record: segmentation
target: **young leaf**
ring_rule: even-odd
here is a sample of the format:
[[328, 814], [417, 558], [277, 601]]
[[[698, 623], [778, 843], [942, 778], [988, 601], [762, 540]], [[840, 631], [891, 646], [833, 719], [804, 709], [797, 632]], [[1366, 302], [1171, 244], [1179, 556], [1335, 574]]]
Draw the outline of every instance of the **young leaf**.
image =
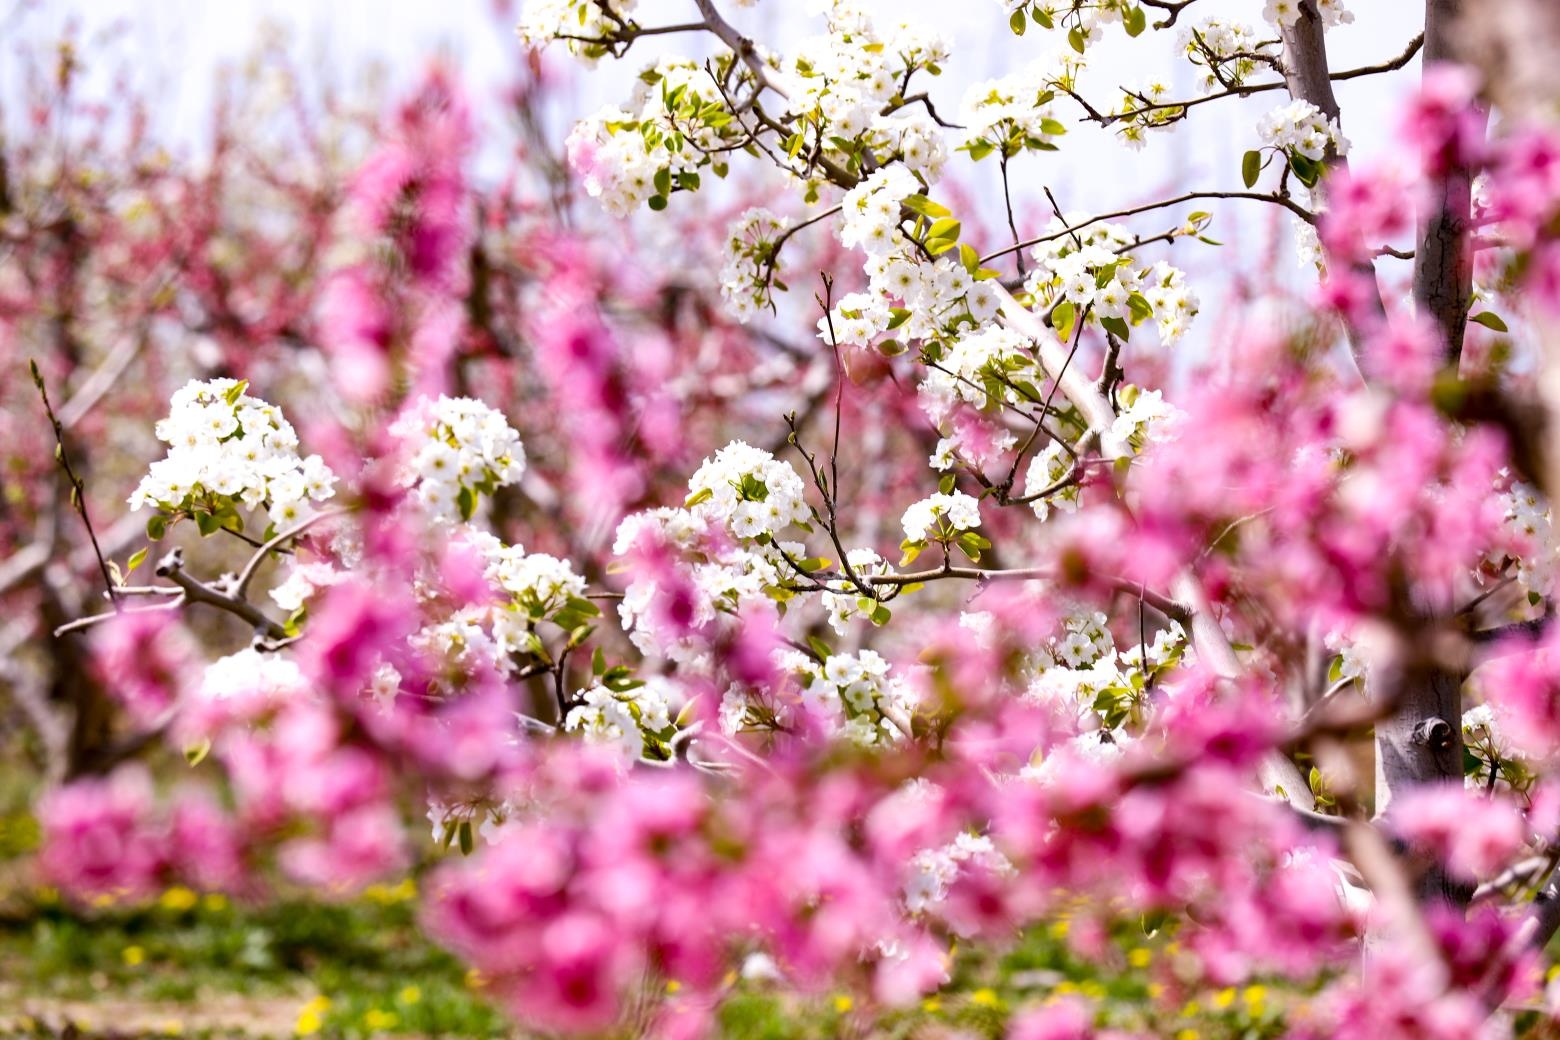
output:
[[958, 239], [962, 228], [959, 221], [948, 216], [934, 221], [929, 230], [928, 239], [945, 239], [955, 243]]
[[1504, 333], [1509, 332], [1509, 328], [1502, 318], [1495, 313], [1486, 311], [1469, 317], [1470, 321], [1497, 332]]
[[1257, 150], [1249, 150], [1244, 154], [1242, 162], [1242, 178], [1245, 186], [1249, 189], [1255, 186], [1260, 175], [1261, 169], [1261, 153]]
[[1010, 29], [1016, 35], [1022, 37], [1027, 29], [1027, 21], [1024, 9], [1020, 8], [1014, 11], [1010, 17]]
[[951, 210], [921, 194], [911, 194], [901, 201], [903, 206], [913, 212], [931, 219], [946, 217], [951, 215]]
[[1070, 300], [1065, 300], [1056, 306], [1052, 313], [1052, 324], [1059, 337], [1064, 341], [1070, 339], [1073, 331], [1076, 314], [1076, 307]]

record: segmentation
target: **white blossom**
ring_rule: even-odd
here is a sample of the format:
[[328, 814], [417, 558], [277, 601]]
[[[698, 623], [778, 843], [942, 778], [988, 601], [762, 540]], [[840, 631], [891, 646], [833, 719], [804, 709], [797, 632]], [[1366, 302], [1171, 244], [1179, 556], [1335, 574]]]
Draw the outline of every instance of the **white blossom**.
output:
[[912, 505], [903, 513], [902, 524], [907, 540], [914, 542], [922, 542], [932, 540], [950, 531], [967, 531], [977, 529], [981, 523], [978, 501], [970, 495], [957, 491], [950, 494], [935, 494]]
[[318, 456], [299, 457], [297, 432], [276, 407], [244, 393], [248, 383], [230, 379], [206, 381], [191, 381], [172, 396], [169, 415], [155, 425], [156, 436], [170, 446], [166, 457], [153, 463], [128, 501], [134, 511], [148, 506], [168, 514], [203, 512], [215, 514], [226, 508], [265, 508], [277, 526], [291, 525], [313, 514], [315, 504], [334, 495], [335, 476]]
[[1294, 100], [1267, 113], [1258, 122], [1258, 135], [1263, 142], [1286, 153], [1297, 154], [1314, 161], [1322, 161], [1330, 146], [1340, 155], [1348, 154], [1349, 141], [1341, 132], [1336, 120], [1325, 117], [1315, 105], [1303, 100]]

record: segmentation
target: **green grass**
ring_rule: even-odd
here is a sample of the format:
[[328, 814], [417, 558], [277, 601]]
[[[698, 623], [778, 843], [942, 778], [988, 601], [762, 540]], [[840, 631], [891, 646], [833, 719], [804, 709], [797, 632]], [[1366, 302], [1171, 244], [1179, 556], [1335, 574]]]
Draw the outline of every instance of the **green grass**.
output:
[[[175, 1023], [189, 1036], [204, 1030], [201, 1008], [217, 996], [245, 998], [244, 1006], [273, 1012], [254, 1016], [261, 1032], [317, 1032], [322, 1036], [356, 1037], [382, 1033], [496, 1038], [509, 1032], [504, 1017], [484, 1002], [460, 963], [422, 937], [416, 929], [410, 885], [369, 890], [369, 898], [342, 904], [284, 901], [251, 908], [236, 906], [221, 896], [199, 897], [185, 889], [173, 888], [152, 906], [83, 915], [44, 894], [21, 906], [13, 896], [0, 930], [0, 1010], [16, 1006], [37, 1018], [37, 1009], [132, 1005]], [[22, 1028], [0, 1014], [0, 1031]]]

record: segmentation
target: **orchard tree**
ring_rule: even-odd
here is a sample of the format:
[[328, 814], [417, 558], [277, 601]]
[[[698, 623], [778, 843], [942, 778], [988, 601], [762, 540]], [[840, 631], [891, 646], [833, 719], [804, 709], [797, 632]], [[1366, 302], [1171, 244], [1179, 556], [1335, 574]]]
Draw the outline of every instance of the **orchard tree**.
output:
[[[82, 901], [136, 900], [170, 879], [262, 897], [281, 884], [345, 893], [435, 855], [422, 920], [528, 1026], [569, 1035], [706, 1035], [752, 987], [834, 996], [854, 1028], [936, 1029], [944, 999], [991, 1014], [957, 1023], [1028, 1040], [1099, 1036], [1496, 1037], [1549, 1028], [1542, 951], [1560, 923], [1560, 658], [1553, 629], [1554, 321], [1560, 310], [1560, 135], [1553, 126], [1555, 18], [1540, 0], [1497, 14], [1433, 0], [1375, 66], [1332, 70], [1326, 33], [1352, 19], [1342, 0], [1249, 0], [1250, 21], [1199, 16], [1197, 0], [1007, 0], [988, 9], [1011, 34], [1008, 65], [949, 107], [932, 80], [959, 58], [934, 31], [873, 19], [850, 0], [818, 4], [819, 33], [784, 55], [751, 38], [712, 0], [687, 22], [645, 22], [634, 0], [534, 0], [521, 12], [520, 40], [597, 64], [684, 34], [708, 37], [711, 58], [650, 60], [629, 99], [577, 123], [558, 171], [522, 97], [520, 162], [496, 190], [469, 175], [477, 124], [451, 72], [435, 68], [383, 122], [332, 191], [328, 164], [195, 193], [215, 217], [180, 253], [180, 220], [153, 237], [171, 282], [136, 304], [79, 283], [142, 284], [100, 266], [126, 244], [89, 195], [55, 227], [42, 201], [83, 180], [28, 154], [11, 343], [59, 348], [32, 370], [46, 425], [21, 507], [48, 533], [6, 565], [34, 584], [73, 738], [111, 703], [124, 720], [40, 802], [42, 876]], [[1227, 181], [1103, 213], [1064, 212], [1033, 228], [1015, 203], [1068, 157], [1068, 129], [1094, 122], [1136, 149], [1234, 100], [1272, 95]], [[117, 386], [89, 369], [73, 331], [87, 306], [113, 324], [206, 314], [225, 349], [146, 418], [160, 448], [115, 496], [73, 427]], [[1318, 277], [1300, 298], [1231, 302], [1193, 379], [1169, 357], [1210, 307], [1165, 251], [1210, 248], [1214, 210], [1291, 217]], [[1399, 162], [1352, 166], [1335, 80], [1418, 76], [1391, 135]], [[963, 992], [974, 965], [1039, 934], [1061, 937], [1091, 983]], [[1134, 47], [1170, 46], [1198, 72], [1191, 97], [1154, 83], [1099, 93], [1090, 59], [1111, 35]], [[57, 531], [109, 514], [138, 534], [86, 544], [106, 600], [69, 618]], [[574, 184], [616, 219], [645, 209], [678, 231], [638, 255], [565, 230], [575, 213]], [[185, 756], [190, 782], [170, 787], [131, 761], [160, 742]], [[959, 180], [1000, 179], [1006, 228], [984, 227]], [[698, 266], [702, 224], [733, 195], [743, 201]], [[251, 215], [237, 256], [216, 250], [238, 206]], [[669, 280], [671, 249], [697, 265], [686, 287]], [[280, 209], [317, 237], [272, 236]], [[433, 849], [406, 827], [426, 811]], [[735, 327], [700, 301], [717, 289]], [[207, 550], [247, 542], [236, 562]]]

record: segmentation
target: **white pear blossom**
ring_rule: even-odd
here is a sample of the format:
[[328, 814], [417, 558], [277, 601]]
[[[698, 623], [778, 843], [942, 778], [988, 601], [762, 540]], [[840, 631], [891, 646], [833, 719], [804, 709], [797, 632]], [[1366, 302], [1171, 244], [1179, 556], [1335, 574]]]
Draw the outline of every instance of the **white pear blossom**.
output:
[[[831, 627], [838, 635], [845, 635], [848, 631], [851, 620], [862, 615], [861, 604], [863, 597], [860, 590], [849, 579], [840, 579], [829, 582], [829, 591], [822, 593], [821, 600]], [[846, 558], [853, 573], [864, 582], [871, 577], [887, 575], [890, 571], [890, 564], [872, 549], [859, 548], [847, 551]]]
[[909, 865], [910, 876], [906, 882], [903, 897], [905, 908], [913, 915], [933, 910], [947, 898], [949, 890], [963, 870], [984, 869], [1000, 876], [1011, 876], [1017, 873], [1015, 867], [997, 848], [989, 837], [966, 832], [958, 835], [954, 841], [940, 848], [923, 850], [914, 856]]
[[1144, 390], [1127, 384], [1118, 395], [1126, 407], [1121, 408], [1106, 435], [1105, 440], [1118, 451], [1132, 453], [1138, 452], [1151, 443], [1161, 443], [1172, 439], [1174, 428], [1185, 414], [1164, 400], [1160, 390]]
[[750, 208], [744, 212], [728, 233], [724, 262], [720, 275], [720, 292], [730, 311], [744, 324], [772, 300], [773, 267], [778, 240], [790, 226], [790, 221], [776, 216], [765, 208]]
[[519, 482], [525, 470], [525, 452], [519, 436], [500, 412], [473, 398], [440, 396], [436, 401], [423, 397], [393, 424], [390, 433], [402, 439], [409, 456], [401, 477], [431, 516], [441, 520], [469, 519], [480, 494]]
[[665, 761], [671, 753], [666, 743], [674, 723], [674, 717], [684, 704], [684, 696], [676, 684], [662, 677], [652, 677], [632, 689], [616, 690], [597, 684], [576, 694], [577, 703], [570, 709], [565, 721], [565, 730], [580, 733], [587, 742], [612, 746], [630, 761], [645, 758]]
[[[1065, 479], [1073, 468], [1073, 460], [1060, 441], [1053, 440], [1031, 458], [1025, 477], [1024, 497], [1038, 495]], [[1065, 512], [1076, 512], [1081, 506], [1081, 488], [1076, 482], [1029, 503], [1036, 516], [1043, 521], [1047, 519], [1052, 508]]]
[[1258, 135], [1264, 143], [1289, 154], [1298, 154], [1313, 161], [1322, 161], [1330, 146], [1340, 155], [1348, 154], [1350, 145], [1348, 139], [1342, 134], [1336, 120], [1325, 117], [1319, 108], [1305, 100], [1295, 100], [1266, 113], [1258, 122]]
[[[1266, 0], [1263, 12], [1263, 18], [1272, 25], [1282, 28], [1290, 27], [1297, 23], [1301, 15], [1301, 0]], [[1353, 22], [1354, 15], [1346, 9], [1342, 0], [1317, 0], [1316, 7], [1324, 27], [1332, 27]]]
[[318, 456], [299, 457], [297, 433], [278, 408], [245, 393], [248, 383], [230, 379], [190, 382], [172, 396], [169, 415], [155, 425], [156, 436], [170, 446], [166, 457], [153, 463], [128, 501], [131, 509], [153, 508], [165, 513], [218, 513], [227, 508], [265, 508], [274, 524], [284, 527], [314, 514], [315, 504], [334, 495], [335, 476]]
[[821, 663], [801, 653], [787, 654], [785, 663], [797, 676], [801, 686], [800, 701], [813, 718], [823, 723], [830, 730], [863, 747], [881, 746], [903, 738], [903, 732], [893, 719], [906, 720], [915, 709], [914, 693], [903, 681], [892, 675], [888, 661], [875, 651], [863, 650], [855, 654], [833, 654]]
[[198, 687], [199, 696], [214, 700], [255, 696], [280, 700], [300, 695], [308, 690], [309, 685], [301, 669], [291, 658], [279, 653], [262, 653], [251, 646], [217, 659], [206, 666]]
[[690, 507], [724, 525], [735, 538], [746, 540], [773, 536], [789, 525], [806, 523], [809, 516], [803, 481], [790, 464], [776, 459], [769, 452], [735, 440], [705, 461], [690, 480]]
[[902, 524], [907, 540], [914, 542], [923, 542], [935, 539], [948, 532], [969, 531], [978, 528], [981, 522], [978, 501], [970, 495], [956, 491], [949, 494], [935, 494], [912, 505], [903, 513]]

